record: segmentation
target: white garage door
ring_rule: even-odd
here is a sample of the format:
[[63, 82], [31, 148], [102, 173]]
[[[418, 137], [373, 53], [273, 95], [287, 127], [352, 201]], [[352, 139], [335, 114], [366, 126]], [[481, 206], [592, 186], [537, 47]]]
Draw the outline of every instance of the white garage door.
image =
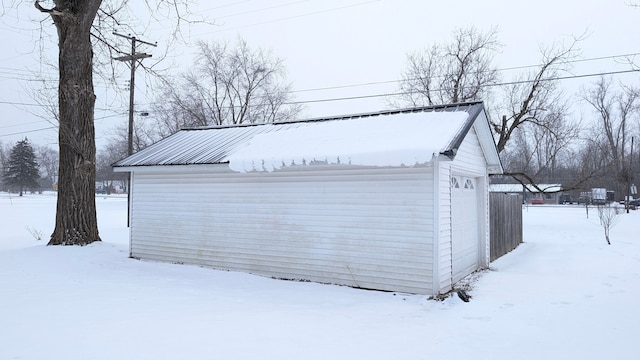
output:
[[459, 176], [453, 176], [451, 181], [452, 191], [452, 281], [455, 283], [478, 268], [479, 250], [479, 217], [477, 185], [475, 179]]

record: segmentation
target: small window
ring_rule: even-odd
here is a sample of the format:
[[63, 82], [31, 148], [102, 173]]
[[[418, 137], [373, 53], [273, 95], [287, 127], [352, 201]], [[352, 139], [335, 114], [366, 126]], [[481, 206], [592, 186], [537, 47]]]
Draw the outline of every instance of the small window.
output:
[[454, 188], [460, 188], [460, 184], [458, 178], [452, 176], [451, 179], [451, 187]]
[[475, 189], [474, 184], [472, 179], [466, 179], [464, 186], [465, 189]]

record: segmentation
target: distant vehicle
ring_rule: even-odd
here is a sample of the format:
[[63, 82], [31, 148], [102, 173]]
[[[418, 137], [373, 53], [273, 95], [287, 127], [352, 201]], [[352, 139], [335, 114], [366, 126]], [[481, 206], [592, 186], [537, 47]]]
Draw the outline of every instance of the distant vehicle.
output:
[[99, 188], [101, 189], [96, 189], [96, 194], [107, 194], [107, 192], [106, 188]]
[[607, 190], [604, 188], [592, 188], [591, 195], [592, 204], [597, 205], [602, 205], [606, 204], [607, 200]]
[[579, 197], [578, 200], [578, 204], [590, 204], [591, 202], [591, 192], [581, 192]]
[[[639, 206], [640, 208], [640, 199], [633, 199], [628, 202], [628, 205], [631, 210], [636, 210]], [[620, 200], [619, 203], [620, 205], [625, 206], [626, 206], [626, 200]]]
[[[631, 198], [633, 199], [629, 200], [629, 205], [634, 206], [640, 206], [640, 199], [635, 199]], [[620, 200], [620, 204], [623, 205], [625, 205], [626, 201], [626, 199], [624, 200]]]
[[535, 198], [531, 200], [531, 204], [533, 205], [538, 204], [544, 204], [544, 199], [542, 198]]
[[573, 203], [572, 198], [570, 194], [563, 194], [559, 196], [559, 204], [571, 204]]

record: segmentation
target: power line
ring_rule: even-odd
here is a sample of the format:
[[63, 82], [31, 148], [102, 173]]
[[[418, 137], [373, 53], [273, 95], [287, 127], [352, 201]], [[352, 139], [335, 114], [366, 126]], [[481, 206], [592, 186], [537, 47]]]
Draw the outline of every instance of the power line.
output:
[[36, 132], [54, 129], [57, 129], [57, 126], [52, 126], [50, 127], [37, 129], [31, 130], [22, 131], [13, 133], [5, 134], [0, 134], [0, 136], [8, 136], [19, 135]]
[[44, 107], [48, 105], [46, 105], [34, 103], [13, 102], [0, 100], [0, 104], [16, 106], [31, 106]]
[[[52, 105], [33, 103], [17, 102], [0, 100], [0, 105], [24, 106], [27, 107], [48, 107]], [[109, 112], [115, 110], [108, 108], [94, 108], [94, 110], [101, 111]]]
[[224, 8], [236, 6], [243, 3], [250, 2], [253, 0], [245, 0], [243, 1], [238, 1], [231, 3], [214, 7], [212, 8], [204, 9], [200, 12], [208, 12], [212, 10], [216, 10]]
[[[54, 129], [58, 129], [58, 126], [51, 126], [49, 127], [30, 130], [27, 130], [11, 133], [0, 134], [0, 137], [18, 135], [30, 133], [42, 131]], [[11, 127], [22, 126], [26, 125], [39, 123], [43, 121], [37, 121], [39, 122], [34, 122], [19, 124], [11, 125], [3, 127], [0, 127], [0, 129]], [[118, 114], [116, 115], [111, 115], [100, 117], [94, 118], [94, 121], [102, 120], [118, 116], [120, 116], [123, 114]]]
[[[560, 76], [535, 80], [523, 80], [490, 84], [485, 85], [485, 87], [492, 87], [514, 85], [529, 83], [536, 81], [540, 81], [544, 82], [549, 81], [560, 81], [599, 76], [624, 74], [627, 73], [640, 72], [640, 69], [631, 69], [631, 70], [603, 72], [564, 76]], [[358, 96], [344, 97], [321, 99], [317, 99], [301, 101], [285, 102], [284, 105], [295, 105], [316, 103], [342, 101], [368, 99], [375, 98], [396, 96], [420, 93], [416, 91], [414, 92], [402, 92], [379, 94], [364, 95]], [[56, 129], [56, 126], [4, 134], [0, 134], [0, 136], [9, 136], [18, 135], [47, 130]], [[123, 114], [116, 114], [93, 119], [96, 120], [101, 120], [111, 117], [120, 116]], [[435, 89], [432, 91], [438, 91], [441, 89]], [[39, 104], [32, 104], [34, 105], [43, 106]], [[24, 125], [26, 124], [20, 124], [14, 126]], [[4, 102], [0, 101], [0, 103], [8, 103]]]
[[380, 1], [381, 0], [373, 0], [339, 7], [307, 13], [267, 21], [250, 24], [219, 30], [215, 30], [207, 32], [203, 32], [197, 35], [203, 35], [207, 34], [223, 32], [245, 28], [250, 27], [278, 22], [292, 19], [310, 16], [334, 11], [368, 4]]
[[[540, 81], [544, 82], [549, 81], [557, 81], [599, 76], [624, 74], [627, 73], [640, 72], [640, 69], [630, 69], [632, 70], [616, 71], [595, 73], [566, 76], [561, 76], [536, 80], [525, 80], [506, 82], [497, 83], [484, 85], [484, 87], [492, 87], [513, 85], [529, 83], [536, 81]], [[297, 105], [311, 103], [330, 102], [335, 101], [354, 100], [371, 98], [407, 95], [419, 93], [417, 90], [413, 92], [402, 92], [382, 94], [377, 94], [358, 96], [333, 98], [327, 99], [320, 99], [300, 101], [289, 102], [283, 103], [287, 105]], [[434, 89], [431, 91], [440, 91], [444, 89]]]
[[[332, 90], [368, 86], [389, 84], [402, 82], [406, 80], [393, 80], [352, 84], [342, 85], [318, 88], [314, 88], [298, 90], [293, 90], [289, 92], [290, 94], [297, 93]], [[351, 100], [390, 96], [405, 95], [410, 93], [405, 92], [403, 93], [398, 93], [378, 94], [346, 97], [289, 102], [285, 103], [289, 105], [298, 104]], [[640, 69], [632, 69], [628, 70], [603, 72], [550, 78], [539, 80], [542, 81], [565, 80], [590, 77], [608, 75], [613, 75], [636, 72], [640, 71]], [[604, 56], [568, 61], [565, 63], [592, 61], [625, 57], [640, 55], [640, 53], [628, 53], [628, 54]], [[523, 80], [519, 81], [503, 82], [486, 85], [488, 87], [502, 86], [533, 82], [535, 80]], [[517, 69], [529, 68], [541, 66], [541, 64], [529, 65], [497, 69], [497, 71], [503, 71]], [[439, 91], [443, 89], [435, 89], [432, 91]]]
[[[221, 19], [233, 17], [243, 15], [270, 10], [289, 6], [294, 5], [301, 3], [311, 1], [309, 0], [301, 0], [299, 1], [293, 2], [277, 5], [272, 6], [263, 8], [246, 11], [244, 12], [227, 15], [216, 17], [216, 19]], [[207, 10], [203, 10], [203, 12], [205, 11], [209, 11]]]
[[39, 124], [43, 122], [47, 122], [44, 120], [40, 120], [42, 121], [37, 121], [25, 123], [16, 124], [12, 125], [0, 126], [0, 129], [4, 129], [13, 127], [29, 125], [35, 124]]
[[[291, 91], [290, 93], [296, 93], [331, 90], [357, 87], [390, 84], [400, 82], [404, 80], [387, 80], [383, 81], [379, 81], [363, 83], [352, 84], [315, 88], [296, 90]], [[628, 58], [640, 55], [640, 51], [635, 53], [631, 53], [594, 57], [582, 59], [569, 60], [557, 63], [560, 64], [568, 64], [586, 62], [624, 58]], [[525, 65], [501, 68], [495, 69], [499, 72], [539, 67], [542, 64], [532, 64], [530, 65]], [[0, 79], [2, 78], [26, 81], [53, 81], [58, 79], [56, 78], [42, 79], [28, 79], [15, 77], [15, 78], [1, 76], [1, 74], [4, 72], [0, 71]], [[0, 67], [0, 70], [5, 69], [10, 74], [14, 75], [14, 73], [24, 71], [27, 76], [29, 71], [11, 68]], [[99, 84], [95, 86], [100, 86]]]
[[[330, 12], [381, 1], [382, 0], [372, 0], [370, 1], [354, 4], [305, 13], [277, 19], [256, 23], [243, 25], [225, 29], [197, 32], [192, 35], [204, 35], [250, 27], [272, 23], [283, 21], [291, 19], [310, 16]], [[266, 11], [277, 8], [294, 5], [300, 3], [310, 1], [308, 0], [300, 1], [252, 10], [244, 12], [227, 15], [223, 15], [215, 18], [216, 19], [222, 19], [242, 15]], [[229, 7], [242, 4], [251, 1], [249, 0], [223, 5], [217, 7], [199, 10], [192, 14], [202, 14], [210, 12], [217, 9]], [[160, 30], [160, 28], [154, 28], [151, 30]]]
[[[318, 88], [314, 88], [290, 91], [290, 93], [297, 93], [332, 90], [368, 86], [389, 84], [401, 82], [405, 80], [389, 80], [387, 81], [382, 81], [342, 85]], [[410, 93], [397, 93], [377, 94], [356, 96], [321, 99], [302, 101], [289, 102], [285, 104], [300, 104], [352, 100], [381, 97], [405, 95]], [[639, 70], [613, 71], [551, 78], [540, 81], [565, 80], [590, 77], [608, 75], [613, 75], [636, 72]], [[628, 58], [640, 55], [637, 51], [636, 53], [631, 53], [594, 57], [583, 59], [570, 60], [563, 62], [565, 64], [623, 58]], [[7, 104], [17, 106], [36, 106], [43, 107], [47, 105], [31, 103], [0, 101], [0, 104]], [[539, 67], [540, 63], [535, 65], [526, 65], [496, 69], [500, 72], [528, 68]], [[504, 82], [487, 85], [492, 87], [499, 86], [512, 85], [522, 83], [532, 82], [534, 80], [521, 80], [523, 81]], [[96, 110], [107, 111], [113, 111], [110, 109], [104, 109], [96, 108]]]
[[[363, 95], [331, 98], [284, 102], [282, 105], [300, 105], [316, 103], [333, 102], [341, 101], [358, 100], [406, 95], [417, 94], [421, 93], [418, 91], [404, 91], [406, 92], [401, 92], [378, 94]], [[550, 78], [540, 79], [536, 81], [543, 81], [541, 82], [550, 81], [558, 81], [574, 79], [607, 75], [613, 75], [636, 72], [640, 72], [640, 68], [635, 70], [617, 71], [594, 73]], [[484, 87], [492, 87], [514, 85], [534, 82], [535, 80], [522, 80], [520, 81], [504, 82], [484, 85]], [[224, 106], [228, 109], [233, 108], [238, 106]], [[431, 91], [440, 91], [444, 89], [434, 89]]]
[[[319, 99], [285, 102], [281, 105], [300, 105], [316, 103], [333, 102], [341, 101], [358, 100], [406, 95], [417, 94], [421, 93], [418, 91], [408, 91], [401, 92], [378, 94], [376, 94], [353, 96]], [[640, 69], [632, 69], [634, 70], [615, 71], [595, 73], [566, 76], [561, 76], [536, 80], [523, 80], [497, 83], [484, 85], [484, 87], [492, 87], [513, 85], [529, 83], [536, 81], [546, 82], [547, 81], [559, 81], [607, 75], [614, 75], [637, 72], [640, 72]], [[236, 107], [237, 106], [224, 106], [228, 109]], [[434, 89], [431, 91], [440, 91], [444, 89]]]
[[[400, 79], [401, 80], [390, 80], [355, 84], [351, 84], [309, 89], [294, 90], [289, 93], [298, 93], [305, 92], [322, 91], [340, 89], [365, 86], [382, 85], [397, 83], [405, 81]], [[630, 53], [626, 54], [603, 56], [583, 59], [569, 60], [563, 62], [559, 62], [559, 64], [567, 64], [612, 59], [637, 56], [640, 55], [640, 53]], [[530, 65], [526, 65], [502, 68], [496, 69], [496, 71], [501, 72], [531, 68], [535, 68], [540, 66], [543, 64], [534, 64]], [[412, 81], [417, 79], [408, 79]]]

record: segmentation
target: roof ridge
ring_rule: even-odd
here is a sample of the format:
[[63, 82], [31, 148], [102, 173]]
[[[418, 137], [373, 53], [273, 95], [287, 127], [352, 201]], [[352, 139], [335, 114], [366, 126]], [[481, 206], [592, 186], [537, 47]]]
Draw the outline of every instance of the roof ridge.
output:
[[297, 123], [319, 121], [341, 120], [352, 119], [385, 115], [390, 115], [402, 113], [408, 113], [432, 111], [447, 109], [454, 109], [462, 107], [470, 107], [476, 105], [481, 105], [483, 101], [472, 101], [468, 102], [463, 102], [450, 104], [432, 105], [416, 107], [395, 109], [382, 110], [378, 111], [334, 116], [294, 120], [290, 120], [275, 122], [272, 124], [280, 124]]
[[250, 123], [236, 124], [216, 125], [195, 127], [183, 128], [179, 131], [190, 131], [214, 129], [221, 129], [271, 125], [279, 125], [296, 123], [317, 122], [337, 120], [345, 120], [379, 116], [384, 115], [392, 115], [402, 113], [410, 113], [432, 111], [450, 109], [457, 109], [463, 107], [470, 107], [478, 105], [482, 105], [483, 101], [471, 101], [467, 102], [463, 102], [450, 104], [432, 105], [416, 107], [384, 110], [362, 113], [310, 118], [278, 121], [270, 123]]

